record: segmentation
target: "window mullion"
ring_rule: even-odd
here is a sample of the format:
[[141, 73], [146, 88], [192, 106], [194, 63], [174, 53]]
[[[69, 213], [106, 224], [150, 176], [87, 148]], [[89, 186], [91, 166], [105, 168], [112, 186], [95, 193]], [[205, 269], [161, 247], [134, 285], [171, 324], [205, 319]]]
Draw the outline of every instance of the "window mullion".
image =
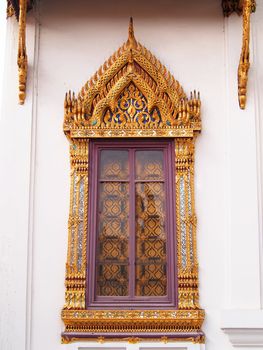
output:
[[130, 298], [133, 299], [135, 295], [135, 242], [135, 187], [135, 150], [130, 148], [129, 153], [129, 163], [130, 167], [129, 172], [130, 188], [130, 195], [129, 199], [130, 209], [130, 216], [129, 220], [130, 224], [129, 231], [130, 236], [129, 239], [129, 255], [130, 267], [129, 286]]

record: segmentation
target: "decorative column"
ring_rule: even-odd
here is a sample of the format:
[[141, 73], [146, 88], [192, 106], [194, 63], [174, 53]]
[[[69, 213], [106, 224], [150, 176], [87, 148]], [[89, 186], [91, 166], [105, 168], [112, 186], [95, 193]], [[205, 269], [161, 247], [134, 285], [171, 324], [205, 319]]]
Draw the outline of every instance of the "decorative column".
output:
[[66, 287], [65, 304], [64, 309], [85, 309], [86, 268], [86, 247], [87, 231], [88, 179], [88, 140], [79, 139], [81, 140], [74, 140], [70, 146], [71, 173], [70, 211], [68, 224], [69, 238], [67, 259], [66, 268], [66, 279], [65, 283]]
[[194, 138], [177, 138], [175, 145], [176, 189], [176, 207], [177, 227], [178, 271], [178, 287], [179, 309], [199, 309], [198, 278], [197, 247], [196, 249], [196, 223], [197, 221], [195, 212], [194, 197]]

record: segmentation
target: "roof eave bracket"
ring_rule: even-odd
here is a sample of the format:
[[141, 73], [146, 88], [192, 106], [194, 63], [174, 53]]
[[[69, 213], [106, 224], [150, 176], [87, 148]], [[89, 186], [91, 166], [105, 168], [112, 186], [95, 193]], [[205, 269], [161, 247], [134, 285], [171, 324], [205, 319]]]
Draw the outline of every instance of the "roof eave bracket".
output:
[[26, 48], [26, 22], [27, 4], [27, 0], [20, 0], [19, 5], [19, 25], [18, 48], [18, 55], [17, 60], [18, 68], [19, 90], [19, 104], [24, 104], [25, 99], [26, 95], [26, 90], [27, 72], [28, 66]]

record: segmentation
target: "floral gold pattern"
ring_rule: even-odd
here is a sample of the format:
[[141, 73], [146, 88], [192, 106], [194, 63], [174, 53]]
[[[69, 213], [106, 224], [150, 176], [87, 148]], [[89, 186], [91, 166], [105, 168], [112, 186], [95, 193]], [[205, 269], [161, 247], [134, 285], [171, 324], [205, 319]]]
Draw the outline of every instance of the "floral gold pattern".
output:
[[[65, 343], [79, 339], [97, 339], [101, 341], [112, 339], [136, 341], [145, 338], [164, 340], [185, 340], [202, 343], [205, 339], [201, 328], [204, 318], [204, 311], [199, 307], [198, 284], [198, 270], [196, 242], [196, 218], [194, 200], [194, 145], [197, 134], [201, 131], [200, 102], [199, 93], [193, 92], [188, 100], [180, 85], [160, 62], [143, 46], [135, 38], [131, 19], [128, 40], [104, 64], [92, 78], [83, 87], [77, 97], [72, 92], [66, 93], [65, 102], [64, 131], [70, 142], [71, 180], [68, 253], [66, 268], [66, 301], [62, 313], [62, 318], [65, 324], [65, 330], [62, 335], [62, 339]], [[86, 267], [87, 261], [86, 250], [88, 221], [88, 181], [89, 163], [88, 158], [90, 138], [122, 138], [120, 137], [139, 138], [173, 138], [175, 142], [175, 169], [176, 177], [174, 181], [176, 194], [177, 252], [178, 308], [166, 310], [122, 310], [110, 309], [106, 311], [88, 308], [85, 298], [88, 291]], [[162, 207], [164, 200], [162, 188], [162, 170], [158, 161], [152, 164], [145, 161], [140, 173], [151, 181], [145, 186], [138, 177], [136, 206], [143, 209], [138, 216], [137, 230], [144, 219], [144, 228], [145, 241], [142, 234], [137, 243], [138, 254], [146, 259], [150, 260], [149, 243], [159, 260], [160, 271], [151, 271], [163, 276], [158, 286], [148, 290], [149, 295], [165, 295], [164, 255], [161, 248], [166, 239], [163, 233], [163, 217]], [[104, 196], [109, 196], [113, 190], [115, 195], [125, 198], [125, 190], [111, 180], [117, 173], [126, 176], [124, 168], [116, 157], [116, 164], [109, 167], [106, 161], [101, 176], [107, 179], [101, 189]], [[125, 257], [125, 243], [122, 247], [119, 242], [102, 240], [99, 260], [111, 255], [111, 247], [115, 244], [119, 253], [118, 259]], [[117, 221], [104, 227], [102, 237], [109, 235], [114, 224], [115, 232], [121, 224]], [[151, 202], [151, 196], [147, 199], [148, 207], [143, 204], [148, 192], [155, 196], [158, 203], [158, 210]], [[147, 243], [147, 237], [154, 229], [157, 240]], [[136, 287], [139, 295], [144, 287], [141, 281]], [[142, 248], [145, 256], [140, 255]], [[118, 220], [125, 220], [119, 215]], [[139, 271], [139, 275], [143, 275], [143, 271]]]

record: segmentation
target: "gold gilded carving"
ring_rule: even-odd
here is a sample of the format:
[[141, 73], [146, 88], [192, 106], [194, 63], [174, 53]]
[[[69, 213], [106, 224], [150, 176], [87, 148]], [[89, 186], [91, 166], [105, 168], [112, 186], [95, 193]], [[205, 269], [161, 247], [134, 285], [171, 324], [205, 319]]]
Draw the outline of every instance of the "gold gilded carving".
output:
[[62, 336], [61, 339], [61, 344], [69, 344], [75, 341], [77, 341], [77, 338], [72, 338], [74, 337], [70, 338], [66, 336]]
[[249, 51], [250, 37], [250, 16], [252, 9], [253, 3], [252, 5], [252, 0], [244, 0], [243, 11], [243, 26], [242, 49], [238, 69], [238, 91], [239, 105], [241, 109], [245, 109], [246, 105], [247, 95], [247, 91], [248, 73], [250, 65]]
[[[162, 137], [193, 136], [193, 131], [201, 131], [200, 108], [200, 97], [195, 91], [188, 100], [180, 85], [165, 68], [147, 49], [137, 42], [134, 36], [132, 20], [129, 29], [129, 36], [127, 42], [123, 44], [85, 85], [77, 97], [72, 92], [66, 93], [65, 102], [64, 131], [70, 138], [123, 137]], [[123, 110], [123, 101], [129, 101], [129, 111]], [[136, 112], [133, 104], [143, 107]]]
[[140, 340], [140, 338], [136, 337], [129, 337], [131, 338], [127, 338], [128, 343], [133, 344], [137, 344]]
[[[240, 14], [241, 16], [244, 5], [244, 0], [222, 0], [222, 7], [224, 16], [228, 17], [229, 16], [234, 12], [236, 12], [239, 16]], [[255, 12], [256, 8], [256, 2], [257, 1], [253, 0], [251, 2], [251, 8], [252, 12]]]
[[91, 129], [91, 130], [84, 129], [82, 130], [71, 130], [71, 138], [77, 139], [78, 138], [118, 138], [127, 137], [125, 138], [132, 137], [140, 138], [151, 137], [160, 137], [158, 138], [167, 137], [173, 138], [182, 137], [193, 137], [194, 133], [192, 129], [139, 129], [131, 130], [133, 129], [128, 130], [120, 129], [105, 130], [99, 129], [101, 130], [95, 130]]
[[150, 320], [158, 322], [159, 319], [170, 321], [173, 320], [182, 321], [187, 323], [190, 320], [196, 320], [196, 324], [198, 325], [203, 322], [204, 312], [202, 309], [197, 310], [112, 310], [108, 310], [67, 310], [62, 310], [62, 317], [66, 322], [73, 319], [77, 322], [94, 320], [94, 322], [103, 322], [109, 320], [123, 320], [126, 322], [132, 322], [135, 320], [141, 320], [145, 324]]
[[117, 310], [102, 311], [96, 310], [90, 310], [70, 311], [64, 310], [62, 313], [62, 318], [65, 324], [66, 328], [64, 335], [67, 336], [67, 332], [78, 332], [87, 333], [87, 338], [93, 338], [88, 334], [105, 333], [110, 332], [120, 334], [130, 332], [137, 334], [142, 332], [161, 333], [165, 335], [159, 337], [160, 340], [163, 336], [180, 332], [190, 333], [199, 332], [204, 319], [204, 310]]
[[11, 0], [7, 0], [7, 8], [6, 10], [7, 18], [12, 17], [15, 13], [14, 7], [13, 6], [11, 2]]
[[65, 309], [85, 309], [86, 272], [86, 241], [87, 224], [88, 182], [88, 141], [79, 139], [71, 143], [70, 148], [71, 170], [71, 182], [70, 205], [70, 211], [68, 224], [69, 236], [69, 240], [66, 269], [66, 279], [65, 284], [66, 288], [65, 297]]
[[[183, 340], [202, 343], [204, 339], [201, 329], [204, 318], [204, 311], [200, 309], [198, 293], [198, 270], [196, 246], [196, 218], [194, 202], [194, 141], [201, 128], [200, 108], [201, 104], [199, 94], [195, 92], [187, 98], [181, 86], [155, 57], [135, 39], [132, 20], [130, 23], [128, 40], [114, 53], [85, 85], [77, 96], [70, 92], [66, 94], [65, 100], [64, 131], [70, 142], [71, 176], [70, 212], [68, 227], [69, 233], [68, 252], [66, 270], [66, 302], [61, 315], [65, 325], [62, 341], [69, 342], [82, 339], [103, 341], [107, 339], [138, 341], [150, 333], [155, 340]], [[88, 194], [88, 179], [89, 165], [88, 160], [89, 138], [112, 138], [150, 138], [167, 137], [175, 139], [176, 179], [175, 177], [176, 199], [178, 278], [178, 309], [166, 310], [103, 310], [89, 309], [85, 302], [87, 291], [86, 250], [88, 219]]]
[[20, 104], [24, 104], [25, 99], [26, 95], [26, 91], [27, 69], [27, 64], [26, 43], [25, 44], [26, 36], [26, 20], [27, 4], [27, 0], [20, 0], [19, 3], [19, 25], [18, 48], [18, 55], [17, 60], [18, 68], [19, 90], [19, 102]]
[[251, 13], [256, 11], [256, 0], [222, 0], [222, 6], [224, 15], [228, 17], [230, 15], [235, 12], [243, 16], [243, 24], [242, 47], [237, 74], [238, 80], [238, 93], [239, 105], [241, 109], [245, 109], [246, 105], [247, 97], [247, 90], [248, 76], [250, 65], [249, 49], [250, 41], [250, 17]]
[[[160, 341], [166, 344], [170, 342], [182, 342], [182, 340], [185, 342], [190, 342], [196, 344], [204, 344], [205, 342], [205, 336], [189, 337], [182, 338], [182, 337], [176, 337], [169, 338], [165, 336], [164, 336], [159, 339], [160, 338], [155, 338], [147, 337], [147, 341], [156, 342], [156, 341], [160, 342]], [[61, 341], [62, 344], [68, 344], [79, 341], [92, 341], [97, 340], [98, 343], [102, 344], [106, 341], [105, 337], [91, 338], [86, 338], [80, 337], [82, 338], [62, 336]], [[126, 338], [111, 338], [107, 339], [107, 342], [111, 342], [120, 341], [132, 343], [134, 342], [137, 343], [144, 341], [145, 341], [145, 338], [133, 337], [128, 337]]]
[[176, 206], [177, 228], [178, 266], [178, 279], [179, 309], [199, 309], [198, 280], [198, 267], [197, 258], [196, 235], [196, 224], [197, 222], [194, 205], [194, 144], [195, 138], [186, 138], [182, 139], [177, 139], [175, 144], [176, 164]]

